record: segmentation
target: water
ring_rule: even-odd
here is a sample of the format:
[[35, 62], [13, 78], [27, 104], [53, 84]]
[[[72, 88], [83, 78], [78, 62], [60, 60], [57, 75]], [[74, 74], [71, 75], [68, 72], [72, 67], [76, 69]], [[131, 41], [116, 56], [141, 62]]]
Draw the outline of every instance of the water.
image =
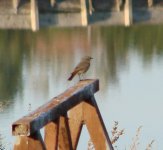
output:
[[[139, 149], [145, 149], [147, 145], [154, 139], [153, 150], [159, 150], [163, 149], [162, 141], [163, 139], [162, 129], [163, 123], [163, 111], [162, 107], [163, 93], [162, 91], [163, 87], [162, 77], [163, 71], [163, 26], [134, 26], [129, 28], [121, 27], [99, 27], [97, 26], [85, 28], [56, 28], [42, 29], [36, 33], [29, 31], [4, 31], [0, 30], [0, 120], [0, 148], [11, 149], [11, 144], [13, 144], [13, 138], [11, 134], [11, 124], [24, 115], [45, 103], [55, 96], [61, 93], [68, 88], [78, 82], [77, 76], [72, 82], [68, 82], [67, 79], [75, 65], [79, 62], [80, 58], [85, 55], [90, 55], [94, 58], [90, 68], [86, 75], [87, 78], [100, 78], [100, 90], [95, 96], [104, 121], [110, 136], [110, 132], [115, 120], [118, 121], [121, 129], [125, 128], [125, 134], [120, 138], [116, 144], [119, 150], [125, 149], [129, 150], [132, 140], [136, 133], [136, 129], [142, 125]], [[83, 149], [87, 147], [87, 142], [83, 138], [89, 138], [85, 128], [82, 134], [81, 141], [79, 145]]]

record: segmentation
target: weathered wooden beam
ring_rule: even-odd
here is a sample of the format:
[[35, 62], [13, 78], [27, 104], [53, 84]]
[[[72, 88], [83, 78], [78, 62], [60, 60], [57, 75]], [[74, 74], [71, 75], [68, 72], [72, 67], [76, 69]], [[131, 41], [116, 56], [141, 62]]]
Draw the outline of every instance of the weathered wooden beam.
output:
[[57, 119], [54, 123], [54, 121], [47, 124], [45, 127], [44, 139], [46, 147], [47, 150], [57, 150], [58, 142], [58, 138], [59, 124], [59, 120]]
[[152, 7], [153, 5], [153, 0], [147, 0], [148, 6], [148, 7]]
[[108, 134], [103, 121], [99, 110], [95, 100], [94, 101], [94, 97], [92, 97], [92, 100], [87, 102], [83, 102], [83, 116], [84, 122], [86, 125], [89, 132], [91, 138], [94, 145], [95, 149], [100, 150], [113, 150], [113, 148]]
[[113, 148], [108, 134], [103, 121], [99, 110], [95, 100], [93, 95], [91, 98], [84, 101], [84, 100], [79, 104], [74, 107], [68, 112], [69, 126], [70, 130], [71, 138], [73, 149], [76, 149], [78, 144], [78, 142], [83, 124], [85, 124], [90, 134], [90, 136], [95, 147], [95, 149], [100, 150], [113, 150]]
[[69, 127], [68, 125], [68, 121], [66, 120], [69, 120], [65, 117], [61, 116], [59, 119], [59, 126], [58, 141], [58, 146], [59, 150], [72, 150], [72, 144], [71, 140]]
[[33, 112], [26, 116], [25, 116], [14, 123], [13, 122], [12, 129], [12, 134], [15, 135], [24, 135], [28, 136], [37, 131], [46, 125], [50, 122], [55, 120], [60, 116], [66, 114], [66, 112], [76, 105], [80, 103], [83, 99], [89, 99], [93, 94], [99, 90], [99, 80], [95, 79], [97, 80], [84, 80], [79, 82], [74, 86], [70, 88], [60, 95], [54, 98], [46, 104], [43, 105]]
[[77, 147], [80, 135], [83, 125], [83, 102], [81, 102], [81, 103], [72, 108], [68, 111], [68, 120], [70, 131], [71, 136], [72, 146], [74, 150], [78, 148]]
[[14, 150], [44, 150], [46, 149], [42, 138], [40, 132], [41, 131], [38, 131], [33, 134], [27, 137], [28, 136], [19, 136], [15, 137], [17, 138], [14, 146]]

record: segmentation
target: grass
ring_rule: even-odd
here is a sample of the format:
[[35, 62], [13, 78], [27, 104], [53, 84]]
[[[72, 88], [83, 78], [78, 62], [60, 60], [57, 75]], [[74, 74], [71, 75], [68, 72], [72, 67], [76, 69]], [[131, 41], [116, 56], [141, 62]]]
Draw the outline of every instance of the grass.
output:
[[[117, 144], [116, 146], [118, 140], [120, 140], [120, 137], [125, 134], [124, 129], [120, 129], [119, 127], [119, 123], [118, 121], [114, 121], [114, 124], [111, 131], [111, 135], [110, 139], [112, 144], [115, 150], [116, 149], [118, 150]], [[140, 140], [140, 135], [142, 128], [142, 126], [139, 126], [136, 131], [136, 133], [132, 140], [132, 142], [129, 148], [130, 149], [122, 148], [120, 150], [126, 149], [124, 150], [139, 150]], [[92, 141], [91, 142], [91, 138], [88, 142], [88, 150], [95, 150], [95, 148]], [[154, 141], [153, 139], [150, 143], [149, 141], [149, 144], [147, 144], [145, 149], [143, 150], [152, 150], [152, 146], [153, 146]]]

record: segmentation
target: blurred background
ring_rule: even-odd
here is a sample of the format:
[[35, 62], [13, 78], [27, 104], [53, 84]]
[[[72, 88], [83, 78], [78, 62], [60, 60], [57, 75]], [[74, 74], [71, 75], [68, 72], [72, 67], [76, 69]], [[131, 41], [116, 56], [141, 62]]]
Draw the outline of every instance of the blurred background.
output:
[[[146, 25], [136, 26], [127, 27], [116, 26], [112, 27], [100, 26], [94, 26], [70, 28], [44, 28], [35, 33], [28, 30], [0, 30], [0, 149], [5, 150], [12, 149], [14, 139], [11, 133], [11, 126], [13, 122], [40, 106], [78, 82], [78, 77], [75, 77], [72, 82], [67, 81], [68, 77], [73, 69], [83, 56], [88, 55], [93, 57], [89, 71], [86, 73], [85, 78], [98, 78], [100, 81], [100, 90], [95, 96], [98, 105], [110, 136], [112, 127], [115, 121], [119, 122], [120, 127], [125, 129], [125, 133], [116, 143], [117, 149], [130, 149], [131, 144], [137, 128], [142, 125], [139, 148], [144, 150], [150, 142], [154, 139], [153, 150], [159, 150], [163, 149], [162, 141], [163, 139], [162, 129], [163, 123], [163, 111], [162, 107], [163, 103], [163, 83], [162, 79], [163, 71], [163, 26], [159, 25]], [[78, 149], [81, 150], [87, 149], [87, 145], [89, 138], [88, 132], [84, 129], [80, 140]]]

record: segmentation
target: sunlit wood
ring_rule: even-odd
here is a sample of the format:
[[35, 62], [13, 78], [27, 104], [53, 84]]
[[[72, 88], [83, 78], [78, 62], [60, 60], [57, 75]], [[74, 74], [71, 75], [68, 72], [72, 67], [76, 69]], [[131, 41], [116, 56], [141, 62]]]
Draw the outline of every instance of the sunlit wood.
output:
[[46, 147], [48, 150], [57, 150], [58, 138], [58, 122], [59, 124], [58, 120], [54, 122], [51, 122], [45, 126], [45, 135], [44, 139]]
[[[76, 150], [78, 143], [81, 131], [83, 124], [87, 126], [91, 138], [94, 145], [97, 150], [113, 150], [113, 148], [108, 135], [104, 124], [99, 110], [93, 95], [95, 92], [99, 90], [99, 80], [83, 80], [74, 86], [70, 88], [60, 95], [56, 97], [49, 102], [28, 115], [22, 118], [17, 121], [12, 125], [12, 129], [13, 135], [17, 135], [17, 142], [15, 142], [14, 150], [45, 150], [43, 149], [52, 150]], [[40, 132], [39, 132], [42, 127], [45, 127], [44, 140], [43, 142], [42, 138]]]
[[46, 149], [42, 138], [40, 133], [39, 131], [29, 136], [19, 136], [15, 137], [17, 138], [14, 146], [14, 150], [44, 150]]
[[100, 113], [95, 102], [92, 102], [95, 104], [86, 103], [88, 102], [83, 102], [83, 110], [84, 121], [90, 134], [90, 136], [95, 147], [95, 149], [100, 150], [110, 150], [114, 149], [112, 148], [110, 140], [108, 135], [104, 124]]
[[68, 125], [67, 118], [61, 116], [59, 119], [59, 126], [58, 141], [58, 146], [59, 150], [72, 150], [71, 139], [69, 130]]
[[81, 103], [77, 105], [70, 110], [69, 109], [68, 116], [69, 120], [67, 121], [69, 121], [69, 125], [70, 131], [72, 142], [73, 149], [76, 149], [77, 147], [77, 146], [79, 139], [81, 131], [83, 124], [83, 104], [81, 101]]

